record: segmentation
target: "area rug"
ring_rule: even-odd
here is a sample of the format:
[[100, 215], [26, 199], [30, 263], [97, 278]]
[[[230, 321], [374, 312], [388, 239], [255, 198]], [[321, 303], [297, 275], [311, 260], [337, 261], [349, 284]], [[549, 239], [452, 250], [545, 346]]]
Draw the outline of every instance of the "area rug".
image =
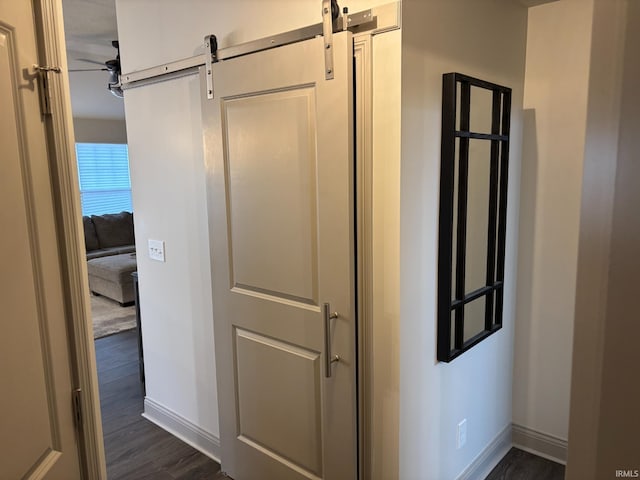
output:
[[91, 306], [93, 323], [94, 339], [100, 338], [127, 330], [135, 328], [136, 324], [135, 306], [121, 307], [119, 303], [104, 297], [91, 295]]

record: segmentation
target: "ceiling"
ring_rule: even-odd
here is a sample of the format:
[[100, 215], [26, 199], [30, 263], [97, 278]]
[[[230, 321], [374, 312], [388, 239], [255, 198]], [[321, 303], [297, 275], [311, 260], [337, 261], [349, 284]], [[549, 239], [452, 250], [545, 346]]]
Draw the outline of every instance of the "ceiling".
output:
[[[107, 60], [115, 58], [117, 52], [110, 42], [118, 38], [117, 33], [115, 0], [62, 0], [68, 62], [69, 70], [100, 69]], [[69, 72], [72, 108], [74, 118], [124, 119], [124, 111], [123, 100], [112, 95], [107, 89], [108, 71], [97, 71]]]

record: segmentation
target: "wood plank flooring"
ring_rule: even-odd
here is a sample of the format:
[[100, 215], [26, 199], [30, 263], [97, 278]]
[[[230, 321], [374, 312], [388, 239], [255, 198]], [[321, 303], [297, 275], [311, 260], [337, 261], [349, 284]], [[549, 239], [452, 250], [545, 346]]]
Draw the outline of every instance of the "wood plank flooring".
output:
[[[109, 480], [216, 480], [227, 479], [220, 471], [220, 465], [142, 417], [143, 399], [139, 378], [137, 348], [137, 333], [132, 330], [95, 340], [108, 477]], [[564, 466], [518, 449], [512, 448], [485, 480], [562, 480], [564, 476]]]
[[493, 470], [485, 480], [564, 480], [565, 466], [552, 461], [521, 450], [514, 447], [507, 454]]
[[220, 472], [220, 465], [214, 461], [142, 417], [143, 399], [138, 369], [137, 336], [135, 330], [131, 330], [95, 340], [106, 457], [108, 480], [213, 480], [226, 478]]

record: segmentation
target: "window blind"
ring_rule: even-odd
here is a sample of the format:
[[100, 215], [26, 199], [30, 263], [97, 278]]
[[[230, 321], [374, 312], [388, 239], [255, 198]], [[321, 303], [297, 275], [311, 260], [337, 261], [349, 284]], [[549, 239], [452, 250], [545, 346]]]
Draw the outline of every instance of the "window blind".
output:
[[131, 188], [129, 170], [128, 149], [126, 144], [76, 143], [76, 152], [82, 209], [83, 215], [98, 215], [108, 213], [117, 213], [124, 210], [132, 213]]

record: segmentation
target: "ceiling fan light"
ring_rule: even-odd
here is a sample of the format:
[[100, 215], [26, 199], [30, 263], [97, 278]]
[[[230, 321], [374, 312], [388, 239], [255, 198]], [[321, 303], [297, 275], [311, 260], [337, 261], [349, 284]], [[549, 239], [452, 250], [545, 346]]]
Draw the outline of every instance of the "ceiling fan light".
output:
[[124, 96], [123, 91], [120, 84], [116, 82], [117, 83], [108, 83], [108, 88], [111, 93], [118, 98], [123, 98]]
[[119, 82], [119, 72], [111, 70], [109, 72], [109, 76], [108, 83], [111, 85], [120, 83]]

